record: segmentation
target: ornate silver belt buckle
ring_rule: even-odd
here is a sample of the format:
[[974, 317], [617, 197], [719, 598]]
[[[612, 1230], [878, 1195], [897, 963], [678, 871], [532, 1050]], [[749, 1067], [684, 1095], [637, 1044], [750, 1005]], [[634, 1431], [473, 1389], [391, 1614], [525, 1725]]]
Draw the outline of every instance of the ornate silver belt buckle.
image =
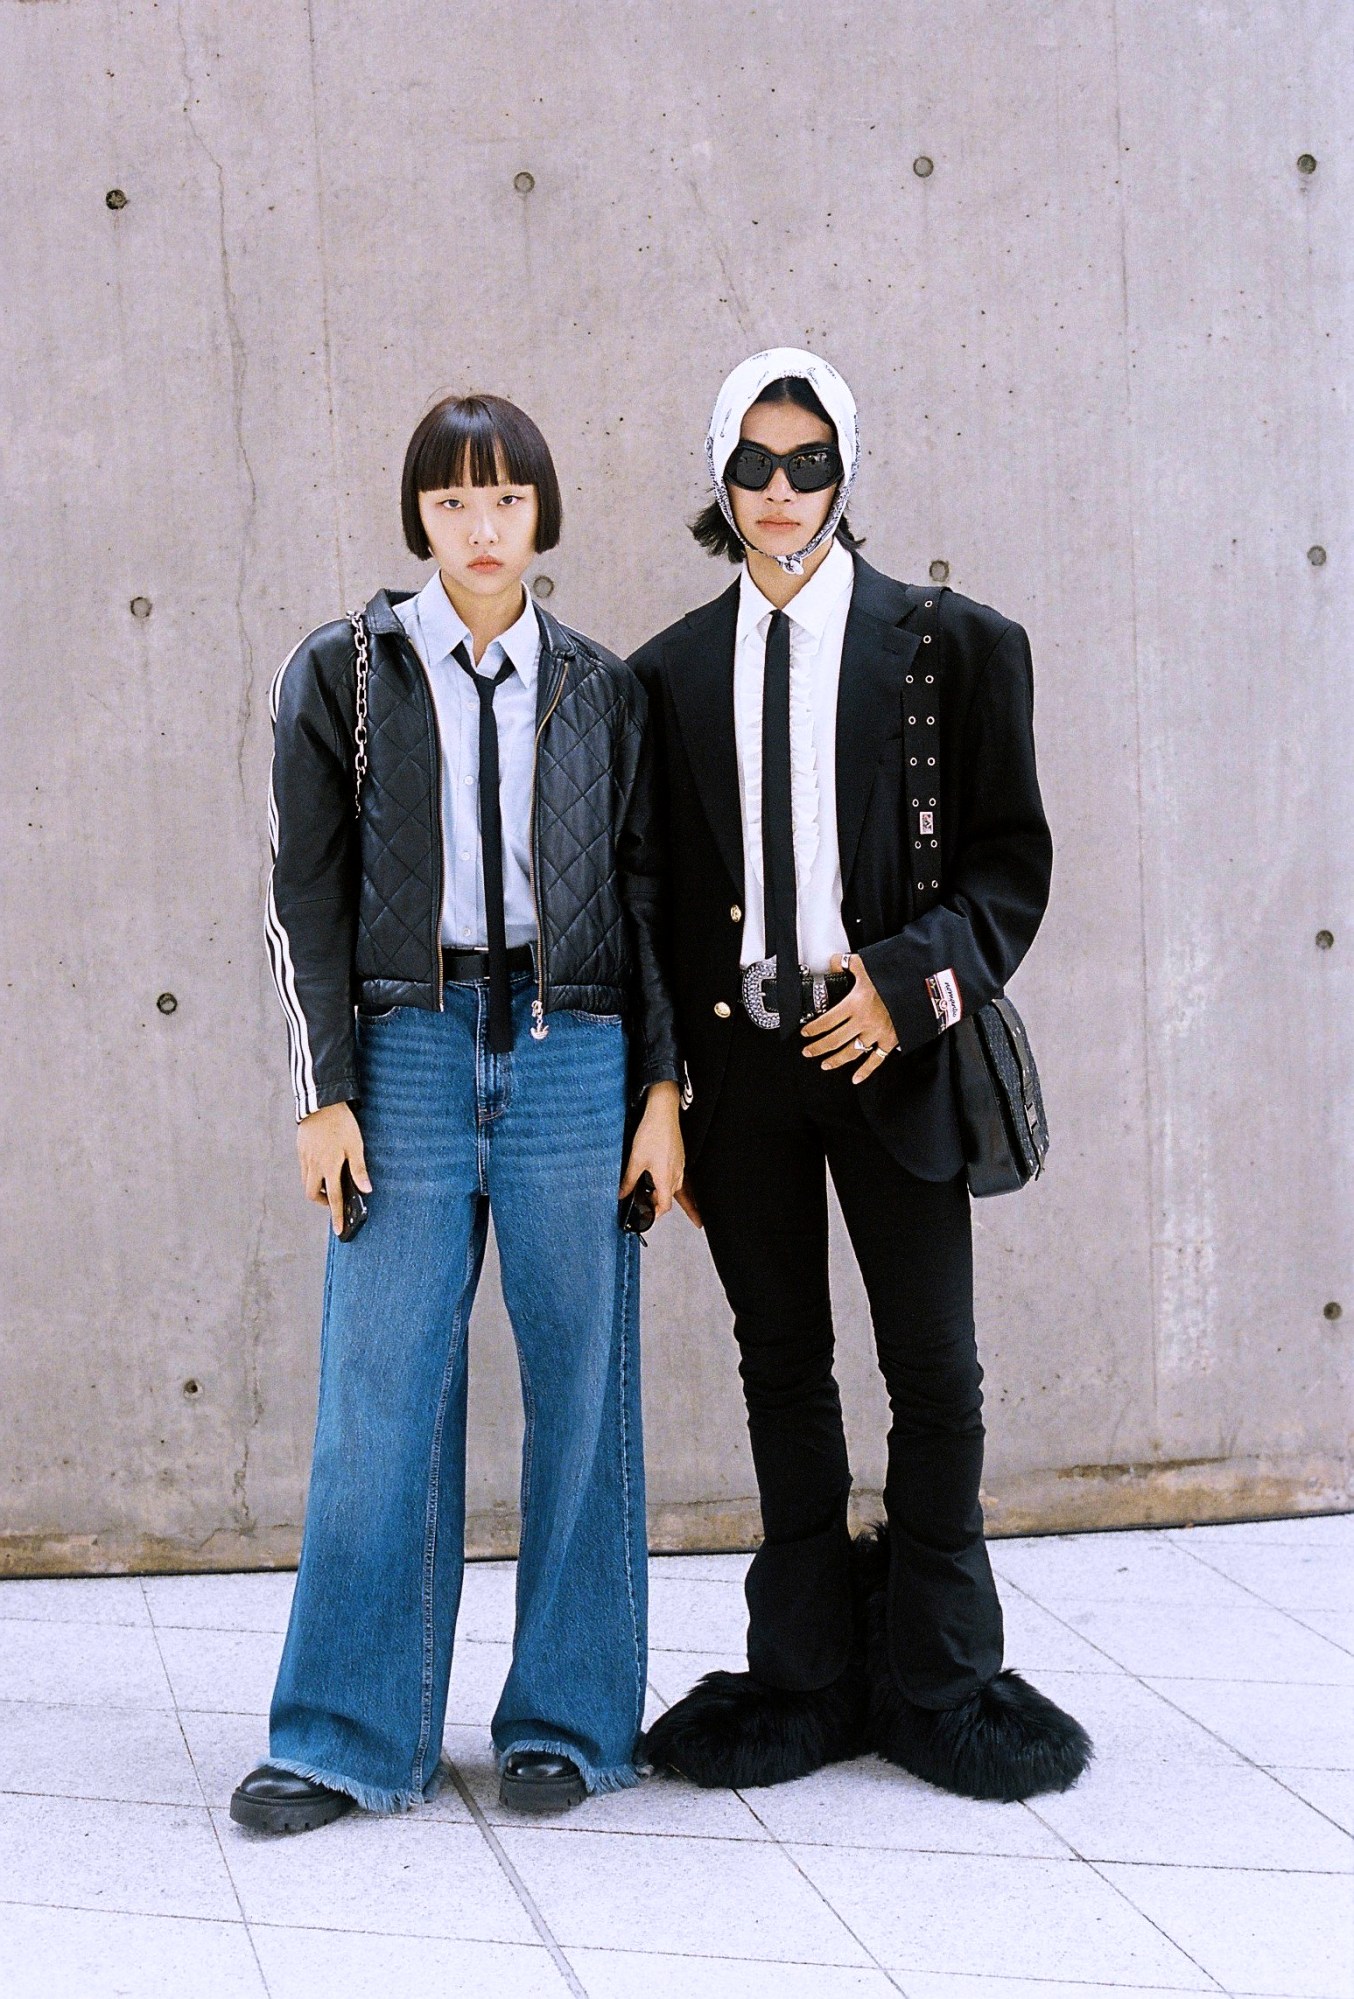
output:
[[780, 1023], [779, 1010], [768, 1009], [765, 1003], [764, 988], [768, 981], [774, 987], [776, 971], [776, 958], [772, 957], [755, 962], [744, 969], [742, 978], [741, 995], [745, 1012], [754, 1026], [764, 1030], [778, 1030]]

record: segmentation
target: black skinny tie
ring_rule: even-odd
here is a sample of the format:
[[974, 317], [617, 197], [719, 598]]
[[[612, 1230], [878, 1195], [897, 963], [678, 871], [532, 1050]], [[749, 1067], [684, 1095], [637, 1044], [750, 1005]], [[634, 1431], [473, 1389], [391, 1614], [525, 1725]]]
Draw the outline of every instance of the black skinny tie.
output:
[[776, 986], [781, 1038], [795, 1037], [800, 1024], [801, 990], [798, 943], [790, 743], [790, 627], [782, 611], [772, 613], [766, 644], [762, 720], [762, 821], [765, 951], [776, 958]]
[[498, 733], [493, 705], [495, 689], [513, 672], [513, 662], [507, 659], [493, 678], [476, 672], [464, 640], [454, 649], [453, 656], [470, 678], [479, 698], [479, 820], [489, 966], [489, 1048], [498, 1055], [511, 1051], [513, 1040], [505, 920]]

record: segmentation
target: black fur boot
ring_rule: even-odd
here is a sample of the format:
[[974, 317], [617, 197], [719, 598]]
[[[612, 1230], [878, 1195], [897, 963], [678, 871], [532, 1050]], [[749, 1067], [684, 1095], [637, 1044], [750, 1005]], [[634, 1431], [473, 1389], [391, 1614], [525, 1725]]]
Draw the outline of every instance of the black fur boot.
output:
[[1012, 1802], [1045, 1792], [1067, 1790], [1083, 1774], [1094, 1752], [1091, 1740], [1081, 1725], [1012, 1670], [1004, 1670], [959, 1705], [938, 1711], [919, 1707], [900, 1692], [889, 1668], [887, 1640], [887, 1527], [874, 1530], [878, 1553], [870, 1570], [872, 1585], [866, 1608], [869, 1691], [869, 1744], [879, 1755], [935, 1786], [971, 1798]]
[[879, 1550], [873, 1536], [863, 1536], [851, 1543], [852, 1643], [847, 1665], [838, 1679], [816, 1692], [790, 1692], [765, 1685], [751, 1674], [721, 1671], [708, 1674], [651, 1727], [644, 1741], [644, 1751], [655, 1766], [672, 1769], [704, 1788], [763, 1787], [805, 1776], [826, 1765], [858, 1756], [867, 1749], [868, 1689], [865, 1660], [865, 1614], [868, 1597], [879, 1576], [887, 1574], [887, 1549]]
[[867, 1700], [862, 1658], [856, 1649], [843, 1674], [826, 1688], [809, 1692], [791, 1692], [767, 1686], [748, 1673], [717, 1671], [706, 1675], [648, 1730], [643, 1749], [654, 1766], [671, 1769], [702, 1787], [739, 1789], [786, 1782], [863, 1752]]

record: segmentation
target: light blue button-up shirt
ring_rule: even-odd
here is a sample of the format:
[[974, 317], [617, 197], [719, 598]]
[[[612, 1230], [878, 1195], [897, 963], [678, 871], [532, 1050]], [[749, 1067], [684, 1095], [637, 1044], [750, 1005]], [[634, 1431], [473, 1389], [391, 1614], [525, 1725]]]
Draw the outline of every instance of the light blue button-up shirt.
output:
[[[393, 607], [428, 675], [440, 738], [441, 794], [444, 861], [440, 941], [445, 947], [464, 950], [488, 948], [479, 821], [479, 698], [452, 651], [462, 640], [473, 658], [469, 631], [450, 601], [437, 570], [421, 591]], [[530, 815], [540, 630], [532, 600], [527, 595], [521, 617], [502, 637], [491, 642], [475, 665], [477, 673], [492, 678], [508, 659], [515, 669], [494, 692], [494, 711], [498, 731], [506, 941], [509, 947], [536, 942], [537, 924], [531, 878]]]

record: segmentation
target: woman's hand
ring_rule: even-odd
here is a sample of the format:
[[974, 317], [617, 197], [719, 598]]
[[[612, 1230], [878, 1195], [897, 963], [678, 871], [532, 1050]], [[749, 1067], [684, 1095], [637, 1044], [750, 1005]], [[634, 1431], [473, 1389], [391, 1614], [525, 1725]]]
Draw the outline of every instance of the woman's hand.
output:
[[645, 1171], [652, 1176], [655, 1192], [655, 1212], [658, 1217], [668, 1213], [676, 1199], [690, 1214], [689, 1198], [683, 1199], [684, 1149], [680, 1126], [678, 1085], [674, 1082], [662, 1082], [649, 1085], [645, 1108], [634, 1138], [618, 1194], [623, 1201], [632, 1191]]
[[335, 1103], [316, 1111], [302, 1120], [297, 1129], [297, 1148], [306, 1198], [330, 1209], [334, 1234], [340, 1234], [343, 1224], [342, 1170], [346, 1161], [356, 1188], [370, 1194], [371, 1184], [365, 1164], [362, 1134], [352, 1110], [347, 1103]]
[[898, 1045], [898, 1036], [885, 1006], [858, 955], [849, 954], [845, 957], [833, 956], [829, 964], [832, 972], [850, 971], [855, 982], [850, 992], [836, 1005], [800, 1028], [806, 1042], [804, 1056], [820, 1060], [825, 1071], [859, 1061], [851, 1082], [858, 1085], [868, 1078]]

